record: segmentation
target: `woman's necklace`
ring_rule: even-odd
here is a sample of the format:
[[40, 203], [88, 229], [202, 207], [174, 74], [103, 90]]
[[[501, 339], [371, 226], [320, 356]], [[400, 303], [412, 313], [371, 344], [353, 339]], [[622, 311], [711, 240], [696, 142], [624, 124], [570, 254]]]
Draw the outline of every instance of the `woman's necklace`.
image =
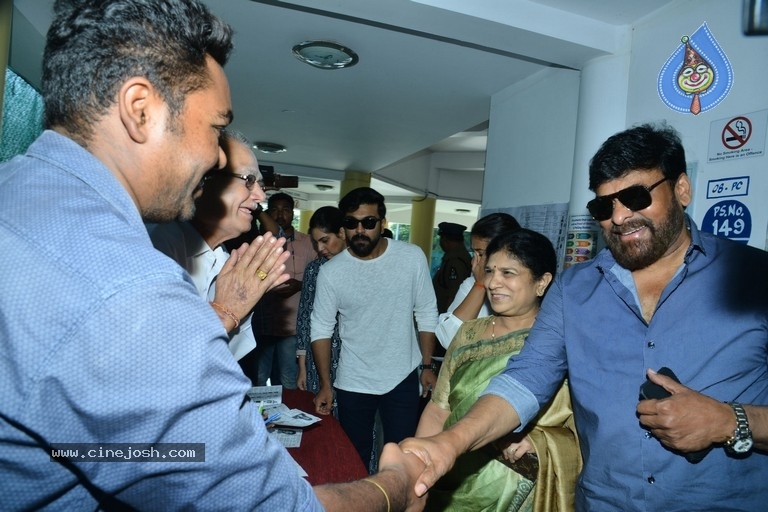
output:
[[[491, 324], [492, 328], [491, 337], [492, 340], [495, 339], [496, 335], [495, 334], [495, 320], [497, 316], [498, 315], [493, 315], [492, 318]], [[530, 325], [527, 326], [530, 328]], [[520, 328], [522, 327], [518, 327], [516, 328]]]

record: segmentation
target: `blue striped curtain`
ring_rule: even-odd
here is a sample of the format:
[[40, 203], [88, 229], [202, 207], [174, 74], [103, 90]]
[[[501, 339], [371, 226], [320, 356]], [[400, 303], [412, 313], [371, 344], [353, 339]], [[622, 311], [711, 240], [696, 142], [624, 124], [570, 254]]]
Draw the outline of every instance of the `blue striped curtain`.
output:
[[43, 102], [40, 93], [22, 78], [7, 67], [5, 74], [5, 83], [2, 118], [2, 133], [0, 137], [0, 162], [8, 160], [17, 154], [24, 153], [31, 144], [43, 130]]

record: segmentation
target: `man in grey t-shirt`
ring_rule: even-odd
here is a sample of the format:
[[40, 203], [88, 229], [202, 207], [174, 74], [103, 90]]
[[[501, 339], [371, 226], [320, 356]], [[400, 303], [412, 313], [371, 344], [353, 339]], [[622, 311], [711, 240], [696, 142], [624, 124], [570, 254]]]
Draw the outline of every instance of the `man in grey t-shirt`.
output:
[[[371, 188], [363, 187], [350, 192], [339, 202], [348, 248], [325, 264], [319, 272], [311, 324], [312, 348], [319, 374], [320, 390], [314, 400], [318, 414], [330, 414], [333, 402], [333, 390], [335, 386], [339, 420], [366, 465], [370, 462], [374, 419], [377, 410], [382, 420], [384, 442], [397, 442], [414, 434], [419, 416], [419, 384], [424, 396], [435, 385], [437, 375], [431, 360], [436, 342], [437, 306], [425, 255], [417, 246], [381, 237], [386, 211], [383, 196]], [[330, 340], [337, 318], [342, 342], [335, 383], [330, 381]]]

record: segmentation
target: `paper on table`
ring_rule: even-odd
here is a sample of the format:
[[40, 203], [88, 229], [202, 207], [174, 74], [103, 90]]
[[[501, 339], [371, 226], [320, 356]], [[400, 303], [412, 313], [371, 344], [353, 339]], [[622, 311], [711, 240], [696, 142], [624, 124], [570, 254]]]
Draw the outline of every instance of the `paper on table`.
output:
[[261, 386], [251, 387], [247, 393], [251, 400], [256, 403], [263, 403], [264, 406], [271, 406], [283, 403], [282, 402], [282, 385], [277, 385], [275, 386]]
[[309, 426], [322, 420], [321, 418], [297, 409], [290, 409], [284, 404], [280, 404], [276, 406], [265, 407], [265, 412], [270, 415], [279, 412], [281, 416], [273, 423], [276, 425], [287, 427], [301, 428]]
[[296, 448], [300, 447], [302, 436], [302, 432], [300, 429], [284, 428], [278, 427], [269, 429], [270, 435], [280, 442], [285, 448]]

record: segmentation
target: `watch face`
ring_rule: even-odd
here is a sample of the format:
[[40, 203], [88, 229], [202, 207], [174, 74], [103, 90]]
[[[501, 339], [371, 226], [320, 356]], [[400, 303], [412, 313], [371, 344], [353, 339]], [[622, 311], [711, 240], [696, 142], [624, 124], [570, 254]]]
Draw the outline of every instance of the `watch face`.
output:
[[732, 450], [736, 453], [744, 453], [749, 452], [753, 445], [753, 440], [750, 438], [746, 438], [742, 439], [735, 439], [731, 446]]
[[294, 55], [300, 60], [318, 68], [327, 69], [339, 69], [352, 66], [358, 62], [358, 56], [351, 50], [337, 43], [326, 41], [308, 41], [294, 46], [293, 51]]

